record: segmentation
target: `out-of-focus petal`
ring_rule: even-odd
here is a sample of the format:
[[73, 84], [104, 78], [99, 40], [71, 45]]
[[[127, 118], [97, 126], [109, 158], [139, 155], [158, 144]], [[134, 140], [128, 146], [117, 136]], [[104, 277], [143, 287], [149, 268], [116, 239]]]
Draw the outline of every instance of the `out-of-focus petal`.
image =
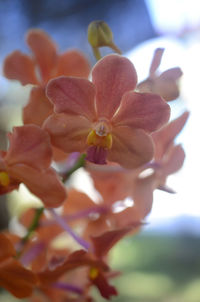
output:
[[91, 122], [82, 116], [73, 115], [61, 113], [62, 114], [54, 114], [49, 117], [44, 124], [44, 129], [50, 134], [52, 144], [56, 147], [62, 149], [65, 153], [76, 152], [83, 152], [86, 148], [87, 144], [86, 143], [88, 134], [91, 129]]
[[0, 234], [0, 262], [5, 260], [6, 258], [10, 257], [14, 257], [16, 254], [15, 250], [11, 242], [5, 234], [1, 233]]
[[48, 34], [43, 31], [39, 29], [33, 29], [28, 31], [26, 38], [27, 43], [31, 49], [34, 55], [35, 59], [36, 62], [39, 67], [40, 71], [40, 74], [43, 81], [43, 83], [45, 83], [54, 75], [57, 61], [57, 51], [55, 43], [54, 43], [48, 35]]
[[102, 235], [98, 236], [91, 236], [91, 240], [94, 248], [94, 252], [97, 257], [99, 258], [103, 258], [117, 242], [130, 232], [132, 228], [131, 227], [127, 227], [127, 228], [118, 229], [105, 232]]
[[170, 108], [168, 104], [159, 96], [154, 94], [132, 92], [128, 92], [123, 96], [121, 104], [118, 111], [113, 118], [112, 121], [114, 125], [121, 126], [127, 126], [135, 128], [139, 128], [149, 132], [155, 131], [165, 124], [169, 120], [170, 112]]
[[135, 88], [137, 80], [137, 75], [134, 67], [132, 63], [126, 58], [119, 55], [108, 55], [99, 61], [94, 67], [92, 71], [92, 80], [95, 85], [96, 89], [96, 103], [98, 115], [101, 117], [111, 118], [117, 109], [120, 103], [122, 97], [125, 92], [132, 90]]
[[151, 75], [149, 76], [153, 76], [158, 68], [161, 62], [162, 57], [164, 52], [164, 49], [162, 48], [157, 48], [154, 53], [150, 68], [149, 74]]
[[75, 214], [79, 211], [83, 211], [90, 208], [95, 206], [95, 204], [85, 193], [77, 191], [78, 190], [71, 189], [68, 193], [68, 198], [66, 203], [64, 204], [63, 209], [63, 214], [71, 215]]
[[113, 137], [113, 144], [111, 148], [108, 153], [108, 160], [113, 161], [118, 163], [124, 167], [129, 169], [136, 168], [146, 163], [152, 159], [153, 155], [153, 144], [151, 138], [141, 129], [133, 129], [129, 127], [121, 126], [114, 128]]
[[16, 80], [20, 81], [22, 85], [31, 84], [38, 84], [38, 81], [36, 77], [35, 70], [35, 65], [33, 61], [29, 56], [24, 54], [19, 51], [15, 51], [8, 55], [5, 59], [3, 69], [4, 75], [9, 79]]
[[155, 158], [156, 160], [160, 159], [172, 143], [175, 138], [180, 132], [184, 126], [189, 116], [189, 112], [185, 111], [182, 115], [177, 118], [166, 125], [161, 129], [153, 133], [152, 136], [153, 140], [155, 144]]
[[94, 85], [89, 81], [85, 79], [81, 78], [69, 77], [62, 76], [57, 78], [50, 81], [47, 86], [47, 95], [50, 100], [54, 104], [56, 113], [70, 113], [84, 116], [91, 120], [94, 120], [96, 116], [95, 109], [95, 105], [94, 101], [95, 91]]
[[23, 109], [23, 120], [24, 124], [34, 124], [39, 126], [43, 126], [42, 125], [45, 119], [53, 113], [53, 106], [46, 96], [45, 93], [45, 89], [42, 87], [34, 87], [31, 91], [28, 103]]
[[42, 200], [46, 207], [57, 207], [61, 205], [65, 200], [67, 196], [66, 194], [66, 190], [64, 186], [59, 179], [57, 174], [54, 170], [50, 168], [45, 171], [39, 171], [31, 167], [21, 164], [15, 165], [9, 168], [9, 174], [24, 183], [31, 192]]
[[49, 137], [47, 133], [39, 127], [34, 125], [24, 125], [26, 126], [14, 127], [13, 133], [9, 133], [9, 138], [10, 144], [9, 149], [5, 158], [4, 158], [9, 166], [17, 164], [25, 164], [41, 170], [48, 168], [51, 162], [52, 156], [52, 151]]
[[167, 155], [168, 159], [164, 165], [163, 163], [163, 172], [167, 175], [173, 174], [174, 173], [178, 171], [182, 166], [184, 162], [185, 157], [185, 153], [181, 145], [175, 145], [177, 146], [172, 146], [169, 150]]
[[10, 292], [15, 296], [18, 298], [24, 298], [29, 296], [32, 294], [33, 288], [36, 284], [37, 279], [35, 275], [30, 271], [22, 266], [17, 260], [10, 258], [9, 260], [4, 263], [0, 265], [0, 286], [4, 288]]
[[89, 76], [90, 70], [90, 66], [89, 62], [83, 54], [79, 51], [74, 49], [75, 50], [70, 50], [60, 55], [59, 55], [58, 59], [57, 72], [57, 76], [63, 75], [68, 76], [79, 77], [83, 77], [87, 78]]
[[174, 68], [169, 69], [163, 72], [159, 77], [160, 79], [165, 80], [169, 79], [174, 80], [175, 80], [179, 79], [182, 75], [183, 74], [182, 70], [178, 67], [174, 67]]

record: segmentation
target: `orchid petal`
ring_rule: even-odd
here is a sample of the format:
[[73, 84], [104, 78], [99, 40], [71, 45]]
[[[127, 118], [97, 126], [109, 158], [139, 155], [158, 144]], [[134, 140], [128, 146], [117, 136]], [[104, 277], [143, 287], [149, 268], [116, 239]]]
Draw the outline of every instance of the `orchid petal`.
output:
[[29, 270], [23, 267], [17, 260], [10, 258], [6, 263], [1, 266], [0, 275], [0, 286], [6, 289], [18, 298], [24, 298], [29, 296], [32, 294], [33, 288], [36, 284], [36, 276]]
[[55, 44], [47, 34], [43, 31], [39, 29], [34, 29], [28, 31], [26, 38], [27, 43], [31, 49], [34, 55], [36, 63], [38, 64], [43, 82], [46, 83], [52, 76], [55, 72], [55, 68], [57, 61], [57, 51], [56, 46]]
[[46, 96], [44, 88], [40, 87], [34, 87], [31, 91], [28, 104], [23, 108], [23, 120], [24, 124], [34, 124], [39, 126], [43, 126], [42, 125], [45, 119], [53, 113], [53, 107], [52, 105]]
[[51, 102], [54, 104], [56, 113], [70, 113], [84, 116], [93, 121], [96, 115], [95, 112], [95, 105], [94, 101], [95, 89], [92, 83], [86, 79], [61, 76], [57, 78], [50, 81], [47, 86], [47, 95]]
[[112, 147], [108, 152], [108, 160], [112, 161], [117, 162], [124, 167], [129, 169], [138, 167], [144, 164], [152, 159], [153, 155], [153, 144], [151, 138], [141, 129], [132, 129], [129, 127], [125, 127], [116, 127], [115, 128], [112, 134], [113, 138], [113, 143]]
[[118, 111], [114, 116], [112, 120], [115, 126], [127, 126], [135, 128], [139, 128], [149, 132], [155, 131], [165, 124], [168, 120], [170, 115], [170, 108], [168, 104], [159, 96], [154, 94], [132, 92], [128, 92], [123, 96], [121, 104]]
[[17, 179], [26, 185], [30, 192], [37, 196], [42, 200], [46, 207], [57, 207], [61, 205], [65, 200], [67, 196], [66, 194], [66, 190], [64, 186], [60, 181], [57, 174], [54, 170], [50, 168], [45, 171], [39, 171], [29, 166], [24, 165], [20, 163], [19, 165], [15, 165], [9, 168], [8, 172], [13, 178]]
[[62, 114], [54, 114], [49, 117], [44, 124], [44, 129], [50, 134], [52, 144], [56, 147], [62, 149], [65, 153], [76, 152], [82, 152], [86, 149], [87, 145], [86, 143], [87, 139], [90, 130], [91, 125], [90, 121], [82, 116], [73, 115], [61, 113]]
[[5, 77], [9, 79], [16, 80], [20, 81], [22, 85], [31, 84], [38, 84], [38, 83], [35, 72], [35, 65], [32, 59], [28, 56], [24, 54], [19, 51], [14, 51], [9, 55], [5, 58], [3, 69]]
[[117, 55], [108, 55], [99, 61], [94, 67], [92, 73], [92, 80], [96, 87], [96, 104], [98, 115], [101, 117], [111, 118], [119, 106], [122, 97], [125, 92], [132, 90], [135, 88], [137, 80], [137, 75], [134, 67], [132, 63], [127, 58]]
[[37, 126], [33, 125], [26, 125], [19, 127], [14, 127], [13, 132], [9, 134], [10, 145], [7, 153], [4, 159], [9, 166], [17, 164], [25, 164], [36, 168], [40, 170], [48, 168], [51, 162], [52, 156], [52, 152], [49, 135], [43, 130]]
[[164, 49], [162, 48], [157, 48], [154, 53], [150, 68], [150, 71], [149, 72], [150, 76], [154, 76], [154, 75], [156, 71], [160, 65], [161, 61], [164, 51]]
[[166, 125], [161, 129], [160, 130], [153, 133], [152, 136], [153, 140], [155, 144], [155, 158], [156, 160], [160, 159], [172, 143], [176, 137], [180, 132], [183, 128], [189, 116], [189, 112], [185, 111], [184, 113], [177, 118]]
[[87, 78], [89, 76], [90, 70], [90, 66], [89, 62], [86, 58], [80, 51], [76, 50], [71, 50], [59, 55], [58, 59], [57, 70], [57, 75], [62, 75], [76, 77], [83, 77]]
[[14, 257], [16, 254], [15, 250], [11, 242], [8, 238], [7, 236], [2, 233], [0, 233], [0, 247], [1, 245], [0, 254], [0, 262], [5, 260], [6, 258], [10, 257]]

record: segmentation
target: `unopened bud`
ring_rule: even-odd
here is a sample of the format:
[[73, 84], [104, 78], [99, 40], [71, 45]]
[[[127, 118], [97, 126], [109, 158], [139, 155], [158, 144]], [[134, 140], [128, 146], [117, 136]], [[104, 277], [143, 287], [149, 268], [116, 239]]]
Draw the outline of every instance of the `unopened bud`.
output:
[[88, 40], [91, 45], [93, 49], [94, 54], [98, 61], [101, 57], [100, 53], [98, 49], [100, 47], [104, 47], [106, 46], [111, 48], [116, 52], [120, 54], [122, 53], [114, 43], [113, 40], [113, 35], [111, 30], [107, 24], [103, 21], [94, 21], [90, 23], [88, 27]]

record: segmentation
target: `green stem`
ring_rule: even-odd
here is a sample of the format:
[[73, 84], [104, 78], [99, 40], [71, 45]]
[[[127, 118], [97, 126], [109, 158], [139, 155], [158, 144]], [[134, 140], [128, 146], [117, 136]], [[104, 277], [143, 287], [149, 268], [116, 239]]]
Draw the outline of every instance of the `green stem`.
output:
[[101, 59], [102, 57], [98, 48], [94, 47], [92, 47], [93, 51], [93, 53], [97, 61]]
[[64, 182], [77, 170], [82, 167], [84, 167], [85, 163], [85, 160], [86, 154], [81, 154], [80, 156], [72, 168], [66, 172], [63, 176], [63, 182]]

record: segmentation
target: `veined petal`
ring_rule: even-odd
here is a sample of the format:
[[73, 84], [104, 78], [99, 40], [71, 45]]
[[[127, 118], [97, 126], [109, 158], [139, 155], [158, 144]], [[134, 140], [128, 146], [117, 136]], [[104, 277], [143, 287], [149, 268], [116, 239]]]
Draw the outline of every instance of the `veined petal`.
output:
[[38, 84], [38, 81], [36, 77], [35, 70], [35, 65], [33, 61], [29, 56], [24, 54], [19, 51], [15, 51], [8, 55], [5, 59], [3, 69], [4, 75], [9, 79], [16, 80], [20, 81], [22, 85], [31, 84]]
[[128, 169], [137, 168], [142, 165], [151, 160], [153, 156], [153, 144], [151, 138], [146, 134], [144, 130], [140, 129], [133, 129], [129, 127], [121, 126], [114, 128], [112, 133], [113, 139], [113, 143], [112, 147], [108, 152], [108, 160], [119, 163], [119, 164]]
[[29, 166], [21, 164], [20, 164], [9, 167], [9, 173], [13, 178], [17, 179], [26, 185], [29, 190], [32, 193], [42, 200], [46, 207], [57, 207], [61, 205], [65, 200], [67, 196], [66, 194], [66, 190], [64, 186], [59, 179], [57, 174], [54, 170], [50, 168], [44, 171], [40, 171]]
[[170, 108], [168, 104], [159, 96], [154, 94], [144, 93], [128, 92], [123, 96], [121, 104], [118, 111], [114, 116], [112, 120], [113, 124], [119, 126], [128, 126], [130, 127], [144, 129], [145, 131], [152, 132], [158, 129], [169, 120], [170, 112]]
[[27, 43], [31, 49], [34, 55], [36, 63], [38, 64], [43, 82], [46, 83], [51, 77], [55, 72], [56, 65], [57, 61], [57, 52], [56, 45], [51, 39], [48, 35], [48, 34], [43, 31], [39, 29], [34, 29], [28, 31], [26, 38]]
[[23, 108], [23, 120], [24, 124], [34, 124], [39, 126], [43, 126], [42, 125], [45, 119], [53, 113], [53, 106], [46, 96], [45, 93], [45, 89], [42, 87], [34, 87], [31, 91], [28, 104]]
[[91, 129], [91, 124], [89, 120], [82, 116], [73, 115], [61, 113], [59, 114], [54, 114], [49, 117], [44, 124], [44, 129], [50, 134], [52, 144], [56, 147], [62, 149], [65, 153], [76, 152], [82, 152], [86, 149], [87, 145], [86, 143], [88, 135]]
[[134, 67], [132, 63], [126, 58], [119, 55], [108, 55], [99, 61], [94, 67], [92, 73], [92, 80], [95, 85], [96, 89], [96, 104], [98, 116], [102, 117], [111, 118], [119, 106], [122, 97], [125, 92], [132, 90], [135, 88], [137, 81], [137, 75]]
[[95, 108], [94, 98], [95, 94], [95, 89], [93, 84], [89, 81], [85, 79], [81, 78], [69, 77], [62, 76], [57, 78], [50, 81], [47, 86], [47, 95], [51, 102], [54, 104], [56, 113], [70, 113], [84, 116], [93, 121], [96, 117]]
[[26, 125], [19, 127], [14, 127], [13, 133], [9, 133], [9, 138], [10, 144], [9, 149], [4, 159], [9, 166], [17, 164], [25, 164], [41, 170], [49, 167], [52, 157], [52, 151], [49, 137], [47, 133], [39, 127], [34, 125]]
[[90, 70], [90, 66], [89, 62], [83, 54], [79, 51], [74, 49], [75, 50], [70, 50], [58, 56], [57, 75], [57, 76], [61, 75], [77, 77], [83, 77], [87, 78], [89, 76]]

